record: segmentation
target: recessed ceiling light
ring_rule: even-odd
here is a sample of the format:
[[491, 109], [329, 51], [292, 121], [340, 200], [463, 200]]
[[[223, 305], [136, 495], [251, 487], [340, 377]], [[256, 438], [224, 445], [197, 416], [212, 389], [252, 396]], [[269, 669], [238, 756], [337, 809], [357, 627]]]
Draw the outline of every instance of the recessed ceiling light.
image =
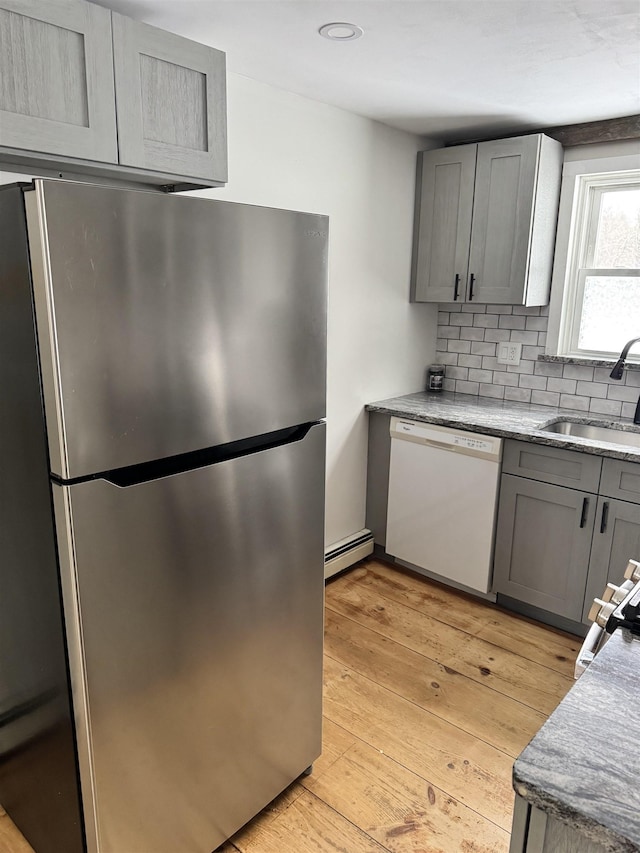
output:
[[325, 38], [336, 41], [345, 41], [354, 40], [360, 38], [364, 32], [362, 28], [354, 24], [343, 22], [334, 22], [323, 25], [319, 30], [319, 34]]

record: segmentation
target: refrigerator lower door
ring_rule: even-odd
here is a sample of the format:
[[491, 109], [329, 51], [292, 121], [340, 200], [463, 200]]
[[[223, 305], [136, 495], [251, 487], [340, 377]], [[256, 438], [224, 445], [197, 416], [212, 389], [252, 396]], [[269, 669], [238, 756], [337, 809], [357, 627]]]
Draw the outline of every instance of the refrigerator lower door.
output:
[[323, 612], [323, 530], [325, 426], [318, 423], [300, 441], [176, 475], [123, 488], [101, 479], [54, 488], [84, 806], [89, 853], [209, 853], [270, 801], [319, 756], [321, 748], [321, 680]]

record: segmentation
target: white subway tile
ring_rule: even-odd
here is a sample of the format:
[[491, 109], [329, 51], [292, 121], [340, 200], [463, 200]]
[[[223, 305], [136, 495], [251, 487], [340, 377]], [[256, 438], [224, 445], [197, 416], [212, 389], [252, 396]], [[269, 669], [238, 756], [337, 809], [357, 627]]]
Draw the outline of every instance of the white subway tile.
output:
[[552, 406], [559, 406], [560, 401], [560, 397], [559, 393], [539, 390], [532, 390], [531, 403]]
[[513, 306], [509, 305], [487, 305], [487, 313], [494, 314], [511, 314], [513, 311]]
[[513, 306], [513, 313], [517, 315], [540, 316], [540, 306]]
[[531, 399], [531, 390], [523, 388], [507, 387], [505, 390], [505, 399], [511, 401], [524, 402], [528, 403]]
[[478, 395], [479, 391], [479, 383], [470, 381], [456, 380], [456, 392], [470, 394], [474, 395]]
[[481, 328], [473, 327], [462, 327], [460, 333], [460, 338], [462, 339], [476, 341], [481, 341], [485, 339], [485, 329]]
[[531, 330], [539, 332], [546, 332], [548, 325], [548, 318], [541, 317], [537, 316], [526, 316], [526, 323], [525, 327], [527, 330]]
[[496, 328], [498, 329], [486, 329], [484, 335], [484, 340], [494, 342], [504, 342], [510, 340], [510, 330]]
[[600, 383], [582, 381], [578, 381], [577, 386], [577, 395], [586, 396], [603, 399], [607, 397], [607, 390], [608, 386], [606, 384]]
[[519, 384], [519, 378], [517, 374], [509, 373], [500, 373], [494, 370], [493, 377], [493, 381], [496, 385], [517, 387]]
[[564, 378], [580, 380], [581, 381], [593, 381], [593, 376], [594, 368], [590, 366], [569, 364], [563, 363], [563, 374]]
[[470, 353], [471, 342], [462, 340], [450, 340], [448, 343], [448, 352], [466, 353], [466, 354]]
[[488, 342], [472, 342], [471, 347], [471, 353], [483, 356], [496, 356], [496, 344]]
[[620, 416], [622, 407], [622, 403], [617, 401], [591, 398], [589, 412], [604, 414], [615, 416]]
[[511, 342], [516, 342], [528, 345], [537, 346], [537, 337], [538, 333], [534, 331], [514, 330], [511, 333]]
[[438, 325], [449, 325], [450, 316], [450, 312], [439, 311], [437, 317]]
[[471, 313], [478, 314], [486, 312], [486, 306], [481, 304], [471, 303], [462, 303], [462, 311], [465, 313]]
[[627, 418], [633, 419], [635, 416], [636, 404], [623, 402], [622, 407], [621, 413], [622, 417]]
[[619, 383], [613, 384], [608, 385], [607, 399], [609, 399], [633, 403], [637, 402], [639, 395], [639, 389], [631, 387]]
[[560, 363], [536, 361], [534, 368], [534, 373], [537, 375], [560, 378], [563, 376], [563, 369], [564, 365]]
[[437, 333], [440, 338], [453, 339], [460, 339], [460, 327], [443, 326], [438, 328], [438, 332]]
[[482, 327], [487, 328], [498, 328], [498, 316], [490, 314], [475, 314], [474, 317], [474, 326]]
[[561, 393], [560, 398], [560, 406], [564, 408], [569, 408], [584, 411], [589, 411], [590, 398]]
[[500, 399], [504, 398], [505, 391], [504, 387], [491, 384], [486, 384], [480, 383], [479, 395], [482, 396]]
[[445, 377], [443, 381], [443, 390], [448, 391], [455, 392], [455, 379], [449, 379]]
[[542, 376], [530, 375], [519, 375], [519, 387], [528, 388], [538, 390], [546, 390], [547, 382], [547, 378]]
[[450, 326], [473, 326], [474, 322], [474, 315], [462, 313], [458, 314], [454, 314], [450, 315]]
[[534, 367], [537, 362], [529, 360], [523, 360], [517, 365], [508, 365], [507, 371], [511, 373], [526, 374], [534, 374]]
[[480, 383], [492, 383], [493, 379], [493, 373], [491, 370], [475, 369], [469, 369], [468, 373], [468, 377], [459, 377], [462, 378], [467, 378], [471, 381], [476, 381]]
[[465, 367], [456, 366], [458, 367], [451, 366], [446, 368], [445, 372], [447, 377], [458, 380], [466, 380], [469, 376], [469, 369]]
[[499, 317], [498, 327], [504, 329], [515, 329], [524, 330], [526, 321], [525, 316], [519, 316], [503, 315]]
[[480, 368], [482, 365], [482, 358], [476, 355], [460, 354], [456, 357], [458, 357], [458, 365], [470, 368]]
[[556, 391], [564, 394], [575, 395], [577, 388], [577, 380], [549, 377], [547, 383], [547, 391]]
[[538, 345], [544, 347], [546, 347], [547, 337], [547, 333], [545, 332], [539, 332], [538, 335]]
[[530, 360], [535, 361], [537, 360], [539, 356], [543, 354], [543, 349], [536, 345], [523, 345], [522, 350], [522, 358]]
[[459, 363], [459, 355], [455, 353], [445, 352], [441, 352], [437, 351], [436, 354], [436, 359], [435, 363], [442, 364], [446, 366], [450, 365], [457, 366]]

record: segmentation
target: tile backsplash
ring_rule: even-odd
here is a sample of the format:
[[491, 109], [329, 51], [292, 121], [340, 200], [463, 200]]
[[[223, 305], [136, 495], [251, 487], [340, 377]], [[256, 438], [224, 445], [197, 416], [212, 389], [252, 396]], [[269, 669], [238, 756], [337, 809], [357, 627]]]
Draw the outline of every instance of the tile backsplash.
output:
[[[640, 370], [625, 371], [623, 381], [610, 380], [609, 375], [611, 368], [539, 361], [538, 356], [544, 353], [548, 320], [548, 306], [528, 308], [524, 306], [455, 304], [439, 305], [437, 350], [435, 361], [445, 365], [444, 390], [494, 398], [570, 408], [599, 415], [633, 417], [640, 390]], [[520, 365], [499, 365], [496, 359], [498, 342], [517, 342], [523, 344]]]

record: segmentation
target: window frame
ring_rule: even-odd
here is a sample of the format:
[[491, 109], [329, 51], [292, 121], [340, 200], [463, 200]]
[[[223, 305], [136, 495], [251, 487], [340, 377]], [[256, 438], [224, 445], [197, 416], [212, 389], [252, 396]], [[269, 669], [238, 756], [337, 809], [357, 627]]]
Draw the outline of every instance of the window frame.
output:
[[[625, 267], [608, 270], [586, 266], [586, 262], [592, 264], [600, 205], [606, 189], [627, 186], [640, 189], [640, 147], [636, 142], [630, 150], [635, 153], [587, 160], [569, 160], [564, 163], [552, 284], [549, 326], [544, 354], [577, 362], [614, 362], [619, 354], [607, 351], [581, 350], [577, 345], [586, 276], [637, 276], [640, 272]], [[640, 363], [640, 355], [631, 352], [628, 361]]]

